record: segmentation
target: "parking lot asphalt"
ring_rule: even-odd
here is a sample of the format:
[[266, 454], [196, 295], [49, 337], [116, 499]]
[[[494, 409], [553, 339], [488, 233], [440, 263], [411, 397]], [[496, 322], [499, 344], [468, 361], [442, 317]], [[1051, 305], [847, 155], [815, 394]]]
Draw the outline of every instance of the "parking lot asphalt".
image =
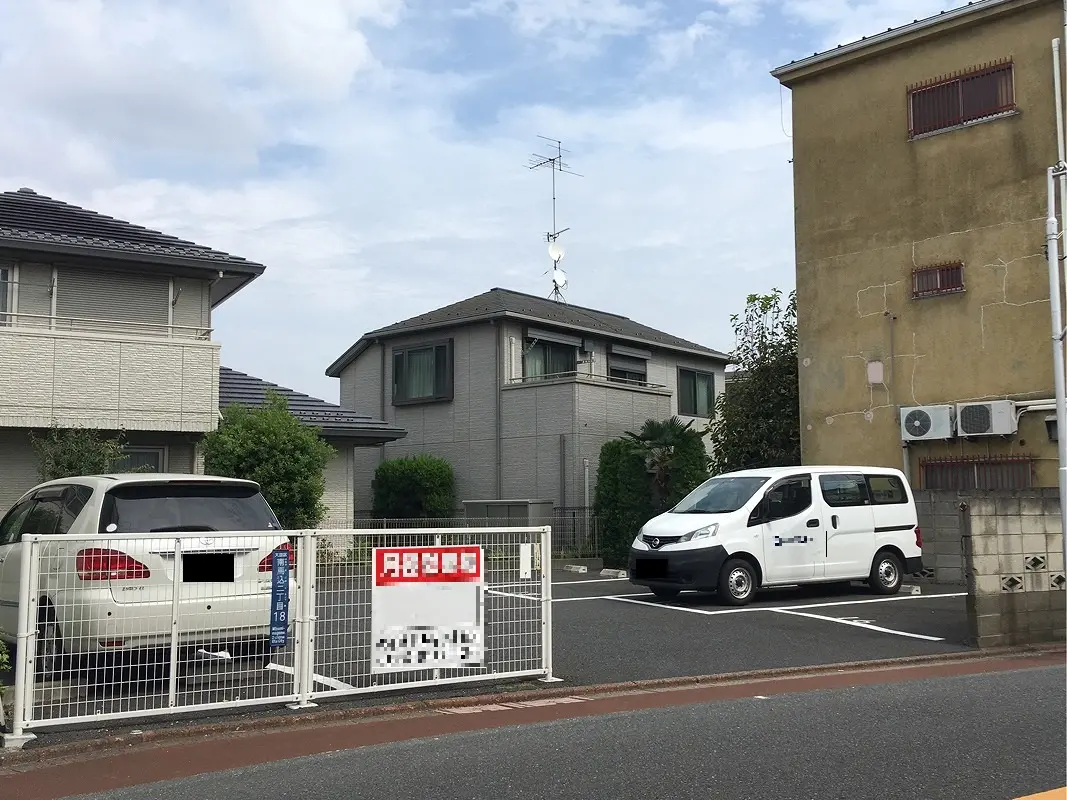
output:
[[[813, 586], [760, 592], [752, 604], [739, 609], [722, 606], [714, 595], [686, 593], [664, 602], [629, 581], [560, 571], [553, 574], [553, 674], [569, 684], [584, 685], [816, 665], [965, 651], [967, 628], [962, 587], [922, 587], [920, 595], [876, 596], [861, 583], [846, 588]], [[330, 580], [320, 583], [315, 667], [317, 690], [394, 685], [396, 678], [370, 674], [369, 588], [360, 582]], [[494, 674], [538, 665], [540, 657], [541, 606], [531, 583], [490, 582], [485, 607], [488, 663]], [[78, 677], [38, 688], [36, 716], [71, 717], [167, 707], [167, 683], [147, 673], [103, 687], [88, 687]], [[268, 668], [236, 670], [229, 662], [214, 663], [179, 683], [179, 705], [278, 696], [292, 690], [292, 645]], [[377, 693], [345, 697], [344, 704], [377, 705], [414, 697], [449, 696], [480, 691], [485, 687], [453, 686], [414, 691], [400, 686], [389, 696]], [[145, 726], [136, 719], [93, 723], [93, 727], [110, 733]], [[281, 704], [239, 711], [240, 715], [288, 713]], [[220, 717], [225, 713], [211, 709], [168, 725]], [[43, 732], [47, 740], [74, 738], [69, 733]]]

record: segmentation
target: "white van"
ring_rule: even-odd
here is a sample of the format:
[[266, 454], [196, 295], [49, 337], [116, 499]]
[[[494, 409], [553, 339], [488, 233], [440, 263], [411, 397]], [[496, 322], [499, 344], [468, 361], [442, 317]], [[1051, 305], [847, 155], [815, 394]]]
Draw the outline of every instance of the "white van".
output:
[[761, 587], [865, 580], [878, 594], [896, 594], [904, 576], [922, 570], [922, 541], [913, 494], [902, 471], [890, 468], [857, 466], [821, 466], [753, 469], [721, 474], [701, 484], [672, 509], [646, 522], [631, 546], [628, 572], [630, 583], [649, 588], [660, 598], [672, 598], [683, 590], [716, 591], [721, 601], [733, 605], [746, 605]]

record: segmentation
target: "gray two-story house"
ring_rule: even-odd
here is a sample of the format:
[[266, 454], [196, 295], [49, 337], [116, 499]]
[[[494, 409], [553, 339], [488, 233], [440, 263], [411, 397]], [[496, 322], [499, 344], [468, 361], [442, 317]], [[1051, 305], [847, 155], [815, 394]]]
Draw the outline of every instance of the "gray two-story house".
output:
[[427, 452], [447, 459], [454, 469], [459, 500], [548, 499], [561, 508], [591, 505], [600, 448], [608, 440], [639, 429], [647, 419], [664, 419], [675, 414], [703, 428], [713, 413], [716, 392], [721, 390], [728, 355], [616, 315], [495, 287], [482, 294], [365, 334], [327, 369], [326, 375], [339, 378], [341, 406], [365, 410], [409, 432], [405, 439], [355, 453], [354, 503], [358, 512], [371, 509], [373, 474], [382, 459]]
[[317, 426], [338, 452], [327, 470], [327, 503], [332, 517], [347, 518], [353, 513], [351, 492], [354, 448], [402, 438], [404, 432], [392, 425], [220, 367], [221, 344], [213, 336], [212, 310], [265, 272], [263, 265], [41, 195], [28, 188], [0, 193], [0, 513], [38, 481], [37, 462], [29, 434], [53, 425], [98, 429], [110, 435], [123, 430], [128, 446], [121, 468], [134, 466], [160, 472], [201, 472], [204, 464], [198, 446], [205, 433], [218, 428], [220, 405], [238, 401], [256, 406], [270, 387], [287, 395], [293, 413], [307, 424]]

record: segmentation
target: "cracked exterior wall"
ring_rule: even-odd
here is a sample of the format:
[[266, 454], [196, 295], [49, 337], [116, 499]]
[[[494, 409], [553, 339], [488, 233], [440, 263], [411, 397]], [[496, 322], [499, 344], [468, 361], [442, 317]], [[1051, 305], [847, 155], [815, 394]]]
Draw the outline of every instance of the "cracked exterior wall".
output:
[[[899, 406], [997, 399], [1035, 400], [1053, 397], [1047, 266], [1044, 253], [1045, 171], [1056, 159], [1051, 37], [1062, 21], [1062, 8], [1055, 2], [1019, 3], [1018, 11], [804, 79], [792, 87], [802, 451], [805, 464], [856, 463], [902, 466]], [[909, 141], [906, 86], [1008, 57], [1014, 59], [1016, 114]], [[909, 448], [911, 477], [920, 486], [919, 458], [944, 455], [1029, 454], [1036, 458], [1036, 486], [1055, 486], [1055, 444], [1048, 441], [1042, 412], [1023, 415], [1017, 437], [914, 444]], [[912, 300], [913, 268], [962, 261], [965, 292]], [[884, 362], [882, 382], [868, 385], [867, 361]]]

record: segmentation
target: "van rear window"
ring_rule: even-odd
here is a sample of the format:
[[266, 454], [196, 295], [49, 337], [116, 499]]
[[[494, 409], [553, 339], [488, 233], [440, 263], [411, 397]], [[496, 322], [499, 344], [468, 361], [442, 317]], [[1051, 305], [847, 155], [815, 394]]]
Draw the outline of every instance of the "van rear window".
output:
[[106, 493], [102, 504], [99, 532], [131, 533], [185, 531], [259, 531], [280, 529], [281, 525], [258, 490], [244, 485], [191, 482], [186, 483], [136, 484], [119, 485]]
[[868, 475], [867, 480], [873, 504], [902, 504], [908, 502], [908, 496], [903, 481], [896, 475]]

